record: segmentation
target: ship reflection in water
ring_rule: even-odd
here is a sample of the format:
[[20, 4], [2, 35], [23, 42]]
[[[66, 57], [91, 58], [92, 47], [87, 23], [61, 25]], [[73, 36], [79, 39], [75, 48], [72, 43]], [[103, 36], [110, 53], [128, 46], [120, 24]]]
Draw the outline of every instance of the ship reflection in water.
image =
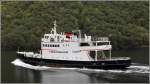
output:
[[21, 67], [17, 66], [15, 68], [15, 72], [16, 78], [15, 77], [16, 81], [16, 82], [25, 83], [28, 81], [28, 82], [33, 83], [37, 83], [41, 82], [41, 72], [37, 70], [34, 70]]
[[149, 82], [149, 67], [144, 65], [138, 66], [135, 64], [131, 65], [128, 69], [124, 70], [105, 70], [93, 69], [89, 69], [83, 68], [85, 69], [73, 68], [56, 68], [41, 66], [33, 66], [25, 63], [18, 59], [16, 59], [16, 60], [11, 63], [17, 66], [15, 68], [16, 74], [15, 72], [16, 78], [16, 82], [26, 82], [28, 81], [30, 83], [106, 83], [104, 82], [109, 83], [109, 82], [114, 83], [118, 82], [121, 83], [129, 82], [130, 83]]

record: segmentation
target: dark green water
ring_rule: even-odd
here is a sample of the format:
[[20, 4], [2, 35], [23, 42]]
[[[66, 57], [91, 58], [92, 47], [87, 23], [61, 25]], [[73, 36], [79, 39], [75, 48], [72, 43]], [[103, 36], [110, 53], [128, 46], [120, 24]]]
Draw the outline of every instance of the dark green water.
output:
[[90, 69], [77, 69], [57, 68], [53, 68], [46, 70], [38, 70], [30, 69], [18, 66], [12, 65], [14, 64], [10, 63], [16, 59], [16, 55], [15, 51], [2, 51], [1, 54], [1, 77], [1, 81], [4, 83], [148, 83], [149, 81], [149, 70], [148, 66], [149, 62], [149, 49], [147, 48], [143, 48], [139, 49], [129, 50], [113, 51], [112, 55], [116, 57], [117, 56], [131, 57], [133, 62], [130, 68], [126, 70], [100, 70], [94, 69], [96, 70]]

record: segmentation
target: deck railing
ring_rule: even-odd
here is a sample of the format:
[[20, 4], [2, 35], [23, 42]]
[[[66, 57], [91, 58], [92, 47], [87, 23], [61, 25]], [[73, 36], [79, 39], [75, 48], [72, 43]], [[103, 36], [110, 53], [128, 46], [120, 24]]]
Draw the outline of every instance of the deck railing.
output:
[[93, 36], [92, 41], [109, 41], [109, 38], [107, 37], [94, 37]]

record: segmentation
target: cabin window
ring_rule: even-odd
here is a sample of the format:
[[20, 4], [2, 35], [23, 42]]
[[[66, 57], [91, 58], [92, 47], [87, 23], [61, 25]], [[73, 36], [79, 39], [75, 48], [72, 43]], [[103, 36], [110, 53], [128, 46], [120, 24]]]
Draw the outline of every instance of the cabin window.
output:
[[50, 41], [53, 42], [54, 42], [54, 38], [51, 38]]
[[65, 40], [63, 39], [60, 41], [63, 42]]
[[107, 42], [101, 42], [103, 43], [100, 42], [96, 44], [99, 45], [109, 45], [109, 43]]
[[48, 38], [50, 36], [46, 36], [43, 38]]
[[59, 42], [60, 37], [58, 36], [57, 38]]
[[59, 47], [59, 45], [56, 45], [56, 47]]
[[66, 44], [66, 46], [69, 46], [69, 44]]
[[44, 45], [43, 43], [43, 46], [48, 47], [60, 47], [59, 43], [58, 45], [56, 45], [46, 44]]

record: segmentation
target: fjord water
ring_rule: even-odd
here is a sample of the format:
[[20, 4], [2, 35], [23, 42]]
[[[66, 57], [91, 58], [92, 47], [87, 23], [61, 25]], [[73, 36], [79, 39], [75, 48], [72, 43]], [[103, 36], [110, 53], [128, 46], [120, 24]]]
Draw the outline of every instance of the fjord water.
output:
[[128, 68], [125, 70], [106, 70], [94, 69], [90, 69], [82, 68], [84, 69], [74, 68], [56, 68], [41, 66], [34, 66], [27, 64], [23, 62], [19, 59], [17, 59], [15, 51], [2, 51], [1, 54], [1, 78], [1, 82], [6, 83], [148, 83], [149, 81], [149, 48], [141, 48], [139, 49], [125, 50], [117, 51], [113, 51], [112, 55], [115, 57], [131, 57], [132, 59], [132, 65]]

